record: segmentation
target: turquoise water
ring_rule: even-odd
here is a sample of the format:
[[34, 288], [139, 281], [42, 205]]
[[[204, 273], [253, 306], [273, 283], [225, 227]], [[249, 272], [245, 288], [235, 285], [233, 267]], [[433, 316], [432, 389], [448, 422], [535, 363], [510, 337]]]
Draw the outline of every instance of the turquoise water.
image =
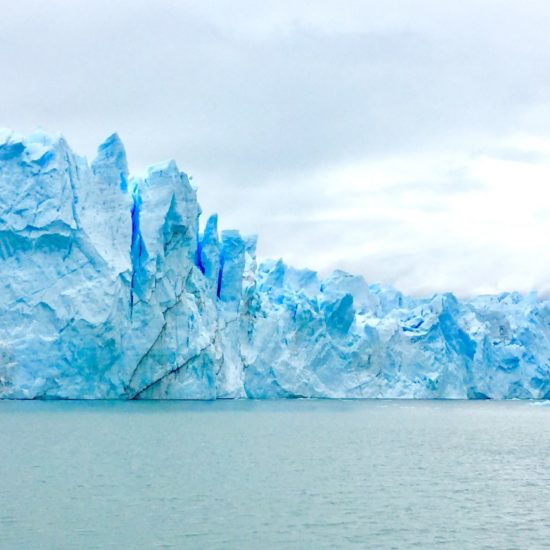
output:
[[541, 403], [513, 402], [305, 401], [137, 402], [0, 402], [0, 463], [2, 470], [0, 490], [0, 549], [121, 548], [447, 548], [547, 548], [550, 540], [550, 408]]

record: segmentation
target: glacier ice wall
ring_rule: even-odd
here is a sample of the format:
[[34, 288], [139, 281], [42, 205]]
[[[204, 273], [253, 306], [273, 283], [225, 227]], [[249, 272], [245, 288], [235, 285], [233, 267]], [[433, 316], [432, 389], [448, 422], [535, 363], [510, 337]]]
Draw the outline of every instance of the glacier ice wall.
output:
[[143, 178], [130, 178], [124, 146], [116, 134], [101, 144], [92, 164], [73, 153], [63, 137], [37, 132], [24, 138], [8, 131], [0, 131], [0, 263], [3, 283], [0, 295], [0, 398], [61, 398], [186, 399], [318, 397], [353, 398], [550, 398], [550, 302], [531, 295], [508, 293], [459, 301], [452, 293], [417, 299], [338, 270], [322, 281], [314, 271], [293, 269], [279, 260], [256, 264], [256, 240], [232, 230], [219, 233], [217, 215], [209, 216], [202, 234], [199, 230], [200, 209], [194, 188], [173, 161], [152, 166]]

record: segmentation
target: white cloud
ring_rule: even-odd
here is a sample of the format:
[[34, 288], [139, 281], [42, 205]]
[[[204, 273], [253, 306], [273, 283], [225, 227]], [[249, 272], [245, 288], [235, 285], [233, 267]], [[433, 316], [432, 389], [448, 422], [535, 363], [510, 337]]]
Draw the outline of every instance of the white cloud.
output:
[[[283, 256], [300, 267], [310, 266], [325, 272], [337, 266], [362, 273], [370, 280], [392, 283], [402, 290], [416, 294], [450, 290], [462, 295], [515, 289], [525, 292], [535, 289], [547, 294], [550, 290], [550, 254], [545, 254], [550, 228], [550, 161], [528, 162], [485, 154], [463, 155], [451, 152], [437, 157], [421, 154], [401, 155], [377, 161], [336, 166], [332, 170], [308, 173], [307, 208], [287, 208], [296, 201], [284, 189], [300, 189], [301, 177], [272, 184], [268, 189], [281, 189], [280, 193], [261, 195], [271, 214], [266, 218], [262, 210], [249, 214], [251, 228], [262, 225], [265, 234], [276, 238], [260, 240], [260, 252], [266, 256]], [[543, 159], [550, 141], [510, 137], [502, 140], [502, 145], [521, 153], [528, 142], [530, 152]]]

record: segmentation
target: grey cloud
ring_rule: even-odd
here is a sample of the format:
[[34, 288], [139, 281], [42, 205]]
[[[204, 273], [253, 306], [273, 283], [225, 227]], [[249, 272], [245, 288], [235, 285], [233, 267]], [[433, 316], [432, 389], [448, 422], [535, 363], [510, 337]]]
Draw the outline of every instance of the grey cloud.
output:
[[[462, 142], [468, 136], [500, 131], [513, 125], [523, 104], [537, 100], [550, 83], [550, 50], [492, 50], [484, 33], [471, 34], [468, 20], [450, 21], [449, 35], [443, 38], [415, 28], [414, 19], [408, 31], [344, 32], [329, 33], [299, 25], [258, 40], [198, 16], [185, 4], [167, 2], [94, 3], [86, 8], [79, 2], [35, 4], [36, 15], [23, 18], [4, 18], [0, 24], [3, 38], [0, 61], [4, 80], [1, 119], [27, 126], [38, 123], [63, 129], [71, 141], [84, 142], [82, 126], [99, 139], [115, 127], [126, 140], [137, 166], [172, 155], [197, 175], [223, 174], [232, 184], [257, 185], [258, 179], [339, 161]], [[470, 40], [460, 40], [463, 32]]]
[[451, 172], [448, 179], [436, 182], [430, 181], [404, 181], [384, 186], [383, 188], [375, 191], [378, 194], [389, 194], [394, 195], [397, 193], [412, 193], [427, 194], [431, 196], [445, 196], [482, 190], [486, 188], [486, 184], [477, 180], [470, 179], [466, 176], [460, 179], [454, 178]]
[[509, 147], [505, 148], [500, 146], [500, 148], [496, 148], [481, 150], [476, 154], [490, 156], [495, 158], [525, 163], [536, 164], [546, 163], [550, 162], [550, 154], [544, 153], [540, 151], [535, 151]]
[[[205, 211], [219, 211], [221, 224], [260, 234], [260, 253], [314, 261], [322, 256], [319, 264], [367, 269], [367, 260], [348, 258], [344, 252], [363, 239], [400, 238], [404, 232], [399, 221], [379, 219], [316, 222], [320, 214], [347, 207], [355, 201], [368, 200], [364, 195], [329, 196], [313, 175], [346, 162], [376, 160], [419, 152], [437, 157], [442, 151], [454, 150], [461, 154], [494, 149], [501, 134], [518, 129], [549, 135], [550, 49], [545, 2], [522, 3], [517, 0], [496, 4], [467, 0], [452, 6], [433, 0], [370, 2], [359, 1], [335, 2], [170, 1], [21, 1], [4, 6], [0, 24], [0, 124], [27, 132], [39, 125], [50, 131], [61, 130], [76, 150], [90, 155], [105, 136], [116, 130], [127, 145], [131, 167], [137, 170], [165, 158], [176, 158], [180, 167], [193, 175]], [[441, 185], [412, 180], [404, 170], [403, 179], [378, 192], [400, 198], [411, 192], [423, 196], [425, 212], [445, 210], [446, 201], [460, 193], [474, 192], [482, 186], [464, 173], [451, 173]], [[387, 268], [374, 270], [376, 277], [402, 282], [398, 260], [380, 259]], [[537, 162], [537, 153], [500, 150], [500, 156]], [[404, 277], [411, 271], [414, 255], [402, 259]], [[422, 256], [425, 263], [440, 257], [436, 249]]]

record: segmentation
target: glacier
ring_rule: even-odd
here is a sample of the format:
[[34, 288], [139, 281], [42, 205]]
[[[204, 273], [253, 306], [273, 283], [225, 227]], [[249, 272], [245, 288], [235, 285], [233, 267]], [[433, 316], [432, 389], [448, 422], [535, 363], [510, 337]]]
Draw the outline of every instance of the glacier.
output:
[[415, 298], [340, 270], [321, 280], [315, 271], [294, 269], [280, 260], [256, 261], [256, 237], [247, 237], [234, 230], [218, 231], [218, 217], [212, 214], [201, 229], [197, 191], [173, 161], [151, 166], [143, 177], [130, 177], [124, 145], [115, 133], [100, 145], [92, 163], [74, 153], [62, 136], [38, 131], [24, 137], [4, 129], [0, 133], [0, 261], [3, 284], [0, 299], [0, 399], [73, 399], [370, 398], [550, 399], [550, 302], [534, 293], [523, 295], [513, 292], [460, 300], [450, 293]]

